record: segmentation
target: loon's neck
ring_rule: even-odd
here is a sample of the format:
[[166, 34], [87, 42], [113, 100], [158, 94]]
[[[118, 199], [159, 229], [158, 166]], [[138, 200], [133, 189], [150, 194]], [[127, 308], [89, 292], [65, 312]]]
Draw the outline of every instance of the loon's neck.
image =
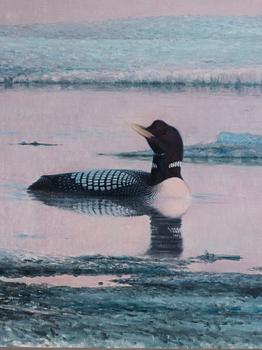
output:
[[167, 154], [161, 153], [163, 154], [154, 154], [152, 163], [151, 174], [152, 181], [153, 185], [156, 185], [169, 178], [176, 177], [182, 179], [183, 179], [181, 175], [181, 168], [182, 160], [180, 159], [174, 159], [174, 157], [166, 155]]

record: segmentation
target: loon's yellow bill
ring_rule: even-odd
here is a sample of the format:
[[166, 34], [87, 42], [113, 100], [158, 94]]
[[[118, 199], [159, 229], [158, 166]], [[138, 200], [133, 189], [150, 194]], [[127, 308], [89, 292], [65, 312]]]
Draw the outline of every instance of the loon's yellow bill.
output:
[[140, 125], [133, 123], [130, 124], [130, 125], [133, 130], [134, 130], [141, 135], [147, 138], [150, 138], [155, 136], [145, 128]]

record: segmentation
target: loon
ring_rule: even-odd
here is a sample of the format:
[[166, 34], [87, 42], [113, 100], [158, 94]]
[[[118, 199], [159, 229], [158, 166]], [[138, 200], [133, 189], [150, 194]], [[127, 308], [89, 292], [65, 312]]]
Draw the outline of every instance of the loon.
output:
[[137, 124], [130, 124], [135, 131], [146, 139], [153, 152], [153, 159], [151, 173], [138, 170], [112, 169], [107, 169], [91, 170], [51, 175], [43, 175], [35, 182], [28, 187], [28, 191], [33, 191], [50, 192], [91, 196], [115, 197], [126, 198], [146, 196], [152, 198], [164, 196], [165, 198], [176, 197], [190, 197], [190, 192], [181, 175], [181, 167], [183, 159], [183, 143], [182, 138], [178, 130], [161, 120], [155, 120], [148, 128]]

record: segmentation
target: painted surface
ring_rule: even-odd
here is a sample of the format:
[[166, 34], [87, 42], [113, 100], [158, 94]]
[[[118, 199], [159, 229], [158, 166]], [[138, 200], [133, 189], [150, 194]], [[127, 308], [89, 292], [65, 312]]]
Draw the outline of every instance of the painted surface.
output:
[[[165, 14], [156, 8], [158, 17], [114, 20], [93, 25], [85, 23], [18, 26], [0, 26], [1, 51], [0, 56], [0, 161], [2, 165], [0, 176], [0, 345], [114, 347], [261, 348], [261, 252], [262, 240], [261, 231], [262, 125], [261, 121], [262, 37], [261, 17], [159, 17]], [[88, 172], [93, 169], [133, 169], [151, 171], [151, 155], [144, 139], [129, 128], [131, 121], [146, 126], [160, 117], [181, 131], [185, 146], [182, 174], [188, 189], [178, 180], [166, 182], [157, 206], [122, 199], [74, 197], [43, 194], [29, 194], [25, 188], [43, 174], [70, 173], [75, 186], [107, 188], [106, 178], [111, 177], [110, 186], [121, 185], [132, 182], [134, 178], [112, 171]], [[39, 17], [12, 12], [17, 2], [0, 3], [11, 11], [1, 14], [1, 23], [26, 22]], [[172, 188], [184, 194], [190, 189], [193, 198], [172, 200]], [[47, 5], [45, 21], [53, 20]]]

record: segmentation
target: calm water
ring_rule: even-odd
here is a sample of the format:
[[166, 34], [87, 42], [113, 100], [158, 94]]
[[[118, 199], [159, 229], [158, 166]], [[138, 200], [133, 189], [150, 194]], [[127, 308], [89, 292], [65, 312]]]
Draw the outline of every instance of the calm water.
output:
[[[261, 226], [262, 130], [261, 117], [262, 105], [261, 92], [262, 36], [261, 17], [172, 17], [162, 18], [116, 21], [92, 25], [84, 24], [13, 26], [0, 27], [0, 140], [1, 144], [0, 159], [2, 166], [0, 177], [0, 345], [113, 347], [260, 348], [262, 343], [261, 334]], [[134, 122], [147, 126], [158, 117], [179, 128], [186, 146], [183, 176], [192, 192], [192, 203], [183, 216], [167, 217], [164, 210], [157, 211], [136, 201], [116, 201], [112, 200], [29, 195], [25, 188], [42, 175], [98, 168], [121, 168], [150, 170], [151, 164], [145, 140], [130, 129], [129, 123]]]
[[[119, 92], [83, 91], [18, 91], [1, 92], [1, 98], [5, 106], [2, 115], [2, 148], [1, 153], [3, 168], [1, 175], [1, 213], [3, 217], [0, 240], [2, 249], [24, 251], [44, 255], [78, 256], [86, 255], [140, 256], [157, 253], [166, 243], [169, 256], [185, 258], [198, 256], [207, 252], [218, 254], [238, 255], [244, 258], [239, 261], [222, 260], [212, 264], [196, 264], [191, 269], [247, 272], [252, 268], [261, 265], [260, 256], [261, 237], [260, 233], [261, 179], [261, 165], [205, 164], [184, 163], [183, 176], [191, 189], [193, 197], [192, 205], [179, 222], [170, 223], [174, 232], [181, 236], [178, 242], [171, 243], [174, 236], [163, 233], [163, 241], [154, 240], [154, 224], [161, 231], [161, 221], [169, 218], [154, 219], [154, 215], [142, 208], [135, 209], [125, 208], [125, 203], [111, 203], [79, 199], [69, 200], [64, 199], [32, 198], [26, 192], [26, 187], [42, 174], [48, 174], [94, 168], [124, 168], [150, 170], [151, 161], [96, 155], [100, 152], [111, 153], [136, 151], [148, 148], [144, 140], [129, 128], [128, 123], [135, 120], [147, 126], [155, 116], [165, 115], [165, 119], [182, 131], [186, 144], [214, 142], [222, 128], [235, 133], [260, 133], [256, 110], [261, 109], [261, 98], [255, 94], [241, 96], [235, 93], [213, 93], [205, 92], [165, 93], [134, 91]], [[216, 123], [210, 122], [217, 117], [209, 113], [209, 107], [214, 108], [218, 100], [222, 106], [222, 110], [216, 110], [215, 114], [223, 113]], [[34, 141], [55, 144], [58, 146], [35, 146], [17, 145], [22, 141]], [[108, 206], [108, 211], [102, 211], [100, 206]], [[190, 106], [184, 104], [186, 100], [192, 101]], [[164, 231], [171, 228], [162, 227]]]

